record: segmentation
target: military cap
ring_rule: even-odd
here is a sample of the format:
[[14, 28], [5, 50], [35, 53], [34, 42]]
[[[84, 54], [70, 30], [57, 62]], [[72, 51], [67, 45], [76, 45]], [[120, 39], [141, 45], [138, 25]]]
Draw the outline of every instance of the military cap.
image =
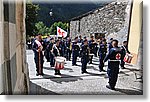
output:
[[49, 40], [54, 40], [54, 38], [52, 38]]

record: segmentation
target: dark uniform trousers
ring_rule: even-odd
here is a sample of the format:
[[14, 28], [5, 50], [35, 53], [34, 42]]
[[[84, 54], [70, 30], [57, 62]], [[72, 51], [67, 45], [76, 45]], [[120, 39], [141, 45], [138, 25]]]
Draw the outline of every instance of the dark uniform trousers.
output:
[[71, 59], [71, 52], [72, 52], [70, 48], [71, 46], [71, 40], [67, 40], [65, 44], [66, 48], [65, 53], [66, 53], [66, 57], [65, 55], [66, 59], [70, 61]]
[[121, 67], [124, 67], [125, 64], [124, 59], [125, 55], [122, 54], [121, 59], [121, 65], [120, 63]]
[[43, 74], [43, 65], [44, 61], [43, 58], [43, 54], [44, 53], [40, 52], [40, 56], [39, 57], [39, 52], [34, 51], [34, 55], [35, 55], [34, 59], [36, 66], [36, 70], [38, 74]]
[[66, 59], [70, 61], [71, 59], [71, 50], [69, 49], [67, 49], [66, 54]]
[[[90, 40], [89, 42], [90, 54], [95, 54], [95, 44], [93, 44], [94, 40]], [[89, 63], [92, 64], [93, 55], [90, 55], [89, 59]]]
[[72, 49], [72, 65], [76, 65], [77, 58], [79, 55], [80, 48], [77, 44], [77, 42], [75, 42], [74, 44], [73, 42]]
[[82, 48], [81, 53], [81, 57], [82, 69], [81, 67], [82, 73], [87, 72], [86, 70], [87, 68], [87, 64], [89, 60], [89, 51], [88, 46], [83, 45]]
[[[90, 55], [89, 59], [89, 63], [92, 64], [93, 55]], [[93, 53], [92, 52], [92, 54], [93, 54]]]
[[77, 58], [79, 55], [79, 51], [78, 50], [74, 50], [72, 53], [72, 59], [73, 57], [72, 61], [72, 65], [76, 65], [77, 59]]
[[104, 64], [103, 61], [105, 57], [107, 52], [107, 48], [106, 45], [102, 44], [100, 44], [99, 53], [99, 67], [100, 71], [103, 71]]
[[108, 61], [108, 66], [107, 73], [109, 78], [109, 82], [108, 82], [111, 87], [114, 88], [116, 84], [118, 76], [119, 70], [119, 63], [121, 62], [117, 61]]
[[47, 62], [50, 62], [50, 58], [49, 51], [47, 48], [44, 52], [45, 57], [47, 60]]
[[49, 53], [49, 59], [51, 67], [54, 67], [54, 63], [55, 65], [54, 60], [54, 56], [51, 51], [53, 47], [53, 43], [50, 43], [47, 48], [47, 49]]
[[49, 44], [50, 42], [49, 41], [45, 43], [45, 48], [46, 46], [44, 53], [44, 55], [47, 60], [47, 62], [50, 62], [50, 57], [49, 53], [50, 55], [49, 50]]
[[100, 71], [103, 71], [104, 63], [103, 61], [106, 55], [107, 54], [100, 53], [99, 60], [100, 64], [99, 62], [99, 67]]
[[87, 66], [87, 64], [89, 60], [87, 59], [89, 59], [88, 56], [83, 56], [81, 60], [82, 64], [82, 70], [81, 68], [82, 72], [86, 72]]
[[60, 52], [60, 56], [65, 57], [66, 57], [66, 52], [65, 54], [66, 48], [66, 46], [65, 41], [61, 41], [59, 47], [61, 49]]
[[55, 61], [54, 60], [54, 56], [50, 51], [50, 63], [51, 67], [54, 67]]

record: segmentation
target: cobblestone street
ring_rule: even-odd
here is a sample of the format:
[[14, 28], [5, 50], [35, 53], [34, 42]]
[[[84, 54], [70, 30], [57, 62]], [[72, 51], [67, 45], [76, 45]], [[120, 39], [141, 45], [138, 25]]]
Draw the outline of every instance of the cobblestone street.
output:
[[[61, 95], [72, 95], [76, 94], [81, 95], [81, 94], [102, 95], [140, 95], [143, 93], [142, 88], [142, 80], [140, 79], [136, 79], [134, 71], [138, 71], [134, 66], [130, 65], [125, 65], [126, 68], [124, 69], [120, 69], [119, 77], [118, 80], [115, 91], [107, 89], [106, 87], [108, 80], [106, 72], [99, 72], [98, 63], [99, 58], [98, 57], [94, 57], [93, 60], [93, 64], [88, 64], [88, 69], [86, 70], [90, 73], [86, 74], [81, 74], [81, 65], [80, 58], [78, 58], [78, 63], [77, 61], [78, 66], [72, 66], [72, 65], [71, 61], [66, 61], [65, 68], [62, 70], [61, 71], [62, 75], [60, 76], [55, 76], [54, 73], [54, 68], [52, 68], [50, 67], [50, 63], [45, 60], [44, 65], [44, 76], [36, 76], [36, 72], [34, 60], [34, 55], [32, 50], [28, 50], [26, 51], [27, 55], [27, 59], [29, 71], [30, 83], [30, 94], [39, 94], [44, 95], [48, 94]], [[105, 63], [105, 71], [107, 68], [107, 63]]]

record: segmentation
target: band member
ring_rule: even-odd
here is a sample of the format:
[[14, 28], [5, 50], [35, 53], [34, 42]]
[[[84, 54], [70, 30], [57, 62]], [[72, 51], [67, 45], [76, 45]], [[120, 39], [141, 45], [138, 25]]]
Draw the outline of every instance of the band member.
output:
[[27, 40], [28, 49], [31, 49], [32, 47], [31, 39]]
[[118, 46], [118, 41], [117, 40], [113, 40], [112, 43], [113, 48], [111, 48], [108, 54], [104, 59], [104, 63], [105, 62], [108, 60], [108, 66], [107, 73], [109, 78], [109, 82], [108, 83], [110, 84], [105, 86], [110, 89], [115, 90], [115, 86], [117, 81], [119, 71], [119, 67], [120, 61], [119, 61], [121, 57], [121, 50]]
[[68, 37], [65, 44], [66, 46], [66, 59], [70, 61], [71, 61], [71, 39]]
[[62, 38], [60, 41], [59, 47], [60, 45], [61, 51], [60, 52], [61, 56], [65, 57], [66, 55], [65, 56], [66, 52], [65, 54], [66, 49], [65, 40]]
[[78, 40], [78, 44], [80, 48], [79, 55], [80, 58], [81, 56], [81, 48], [84, 43], [83, 42], [82, 36], [80, 35]]
[[85, 36], [84, 35], [83, 40], [87, 40], [87, 37]]
[[52, 50], [54, 43], [54, 38], [52, 38], [51, 37], [50, 42], [47, 48], [49, 52], [49, 56], [50, 60], [49, 58], [51, 67], [54, 67], [54, 63], [55, 65], [54, 60], [54, 55], [52, 54]]
[[38, 35], [36, 35], [31, 39], [31, 43], [33, 46], [33, 44], [38, 37]]
[[87, 70], [87, 64], [89, 60], [89, 50], [90, 50], [88, 46], [88, 41], [86, 40], [82, 41], [84, 42], [84, 45], [82, 45], [81, 56], [82, 69], [80, 70], [82, 70], [82, 74], [85, 73], [87, 73], [86, 68]]
[[121, 59], [121, 68], [124, 69], [125, 68], [124, 65], [125, 65], [124, 58], [127, 52], [128, 53], [130, 54], [130, 53], [127, 47], [127, 41], [124, 41], [123, 44], [123, 46], [121, 46], [122, 51], [121, 56], [122, 54]]
[[45, 44], [46, 48], [44, 52], [44, 55], [47, 60], [47, 62], [50, 62], [50, 55], [48, 47], [49, 47], [50, 40], [50, 36], [48, 36], [45, 40]]
[[110, 42], [108, 44], [108, 51], [112, 48], [113, 48], [112, 44], [113, 38], [110, 38]]
[[81, 46], [85, 44], [84, 43], [83, 41], [88, 39], [86, 38], [88, 37], [84, 36], [83, 39]]
[[99, 62], [99, 68], [100, 72], [102, 71], [106, 71], [103, 69], [104, 65], [103, 61], [105, 57], [107, 52], [107, 48], [106, 41], [102, 41], [101, 45], [100, 43], [99, 54], [99, 60], [100, 64]]
[[81, 34], [79, 37], [78, 43], [82, 43], [83, 41]]
[[97, 57], [98, 48], [98, 44], [96, 43], [95, 42], [94, 52], [94, 56]]
[[44, 75], [43, 72], [43, 62], [44, 64], [42, 49], [43, 51], [43, 45], [44, 43], [42, 39], [41, 35], [38, 35], [36, 39], [32, 45], [32, 48], [34, 52], [34, 60], [36, 65], [36, 69], [37, 73], [36, 72], [37, 77], [39, 75]]
[[[53, 45], [52, 53], [54, 57], [54, 64], [55, 62], [55, 57], [60, 56], [60, 50], [61, 52], [60, 47], [59, 43], [60, 45], [60, 40], [56, 40], [56, 44]], [[55, 75], [61, 75], [60, 70], [59, 69], [55, 69]]]
[[74, 66], [78, 65], [76, 64], [77, 58], [79, 55], [80, 48], [78, 44], [77, 45], [78, 41], [78, 37], [75, 37], [74, 41], [72, 45], [72, 65]]
[[[96, 43], [94, 39], [94, 36], [91, 36], [91, 40], [89, 40], [89, 42], [90, 54], [94, 54], [95, 53], [94, 49], [95, 51], [95, 45]], [[90, 55], [89, 61], [91, 61], [88, 63], [92, 64], [93, 55]]]

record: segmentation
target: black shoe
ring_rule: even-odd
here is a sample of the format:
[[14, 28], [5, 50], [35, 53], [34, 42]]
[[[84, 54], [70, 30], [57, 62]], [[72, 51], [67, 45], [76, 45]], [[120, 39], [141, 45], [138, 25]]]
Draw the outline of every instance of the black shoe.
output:
[[100, 70], [100, 72], [107, 72], [104, 70]]
[[36, 72], [36, 76], [39, 76], [38, 72], [37, 74]]
[[57, 73], [53, 74], [56, 75], [60, 75]]
[[121, 69], [125, 69], [125, 67], [121, 67]]
[[87, 71], [83, 71], [82, 74], [87, 73], [89, 73]]
[[106, 88], [113, 90], [115, 90], [115, 88], [108, 85], [106, 85]]
[[38, 75], [43, 76], [45, 74], [43, 73], [38, 73]]
[[58, 75], [61, 75], [61, 73], [58, 73]]

